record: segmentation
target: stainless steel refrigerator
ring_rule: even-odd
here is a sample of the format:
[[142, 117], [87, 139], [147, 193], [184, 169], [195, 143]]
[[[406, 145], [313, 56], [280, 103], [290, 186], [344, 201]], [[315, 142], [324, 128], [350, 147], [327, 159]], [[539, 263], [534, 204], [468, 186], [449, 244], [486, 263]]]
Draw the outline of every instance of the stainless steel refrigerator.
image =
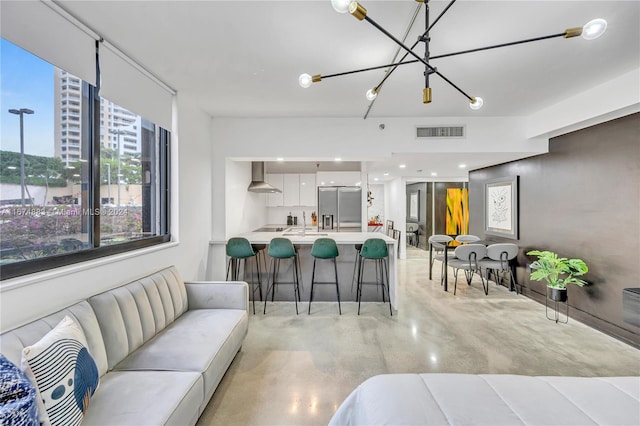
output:
[[318, 227], [319, 231], [330, 232], [361, 232], [362, 228], [362, 191], [361, 187], [339, 186], [341, 187], [318, 187]]

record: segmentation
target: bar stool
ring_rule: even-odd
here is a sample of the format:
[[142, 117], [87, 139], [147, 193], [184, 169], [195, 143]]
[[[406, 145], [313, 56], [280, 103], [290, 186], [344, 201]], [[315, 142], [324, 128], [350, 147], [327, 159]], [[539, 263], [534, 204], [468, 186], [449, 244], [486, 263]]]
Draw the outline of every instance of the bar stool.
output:
[[[257, 288], [259, 291], [260, 301], [262, 301], [261, 276], [259, 263], [257, 255], [249, 241], [245, 238], [241, 237], [236, 237], [229, 239], [226, 245], [226, 253], [229, 258], [226, 276], [227, 281], [231, 272], [231, 280], [238, 280], [240, 273], [240, 262], [244, 261], [243, 277], [246, 282], [246, 271], [247, 267], [246, 263], [246, 259], [254, 258], [256, 267], [256, 271], [258, 279]], [[250, 281], [252, 296], [253, 308], [253, 312], [255, 315], [255, 298], [256, 286], [255, 280]]]
[[308, 314], [310, 314], [310, 310], [314, 292], [314, 284], [334, 284], [334, 282], [315, 282], [316, 259], [332, 259], [334, 264], [335, 282], [339, 312], [341, 316], [340, 295], [339, 290], [337, 266], [336, 258], [339, 254], [336, 242], [330, 238], [317, 238], [314, 243], [311, 250], [311, 254], [314, 258], [313, 264], [309, 302]]
[[[278, 237], [271, 240], [268, 247], [268, 255], [272, 258], [270, 271], [272, 276], [270, 286], [268, 283], [263, 314], [266, 314], [266, 309], [269, 291], [272, 293], [272, 302], [274, 299], [276, 286], [279, 284], [293, 284], [294, 290], [294, 298], [296, 309], [296, 314], [298, 314], [298, 301], [300, 301], [299, 275], [298, 272], [299, 266], [297, 253], [290, 239]], [[289, 283], [277, 282], [281, 259], [292, 259], [293, 263], [292, 267], [293, 281]]]
[[[358, 280], [357, 298], [358, 302], [358, 316], [360, 313], [360, 307], [362, 295], [362, 288], [364, 283], [362, 279], [363, 278], [364, 264], [365, 260], [374, 260], [376, 267], [376, 285], [382, 285], [383, 304], [385, 301], [384, 293], [386, 289], [389, 299], [389, 305], [391, 317], [393, 315], [389, 291], [389, 274], [387, 261], [389, 256], [386, 241], [379, 238], [368, 238], [363, 244], [360, 254], [360, 262]], [[378, 270], [379, 272], [380, 280], [378, 280]]]

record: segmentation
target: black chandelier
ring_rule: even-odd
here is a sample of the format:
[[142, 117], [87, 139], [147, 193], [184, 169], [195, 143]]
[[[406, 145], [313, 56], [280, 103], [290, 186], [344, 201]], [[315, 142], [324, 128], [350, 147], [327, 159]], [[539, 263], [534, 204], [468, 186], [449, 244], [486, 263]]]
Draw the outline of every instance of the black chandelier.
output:
[[[299, 85], [307, 89], [312, 83], [316, 83], [328, 78], [346, 75], [385, 68], [389, 68], [384, 77], [377, 85], [367, 91], [366, 96], [369, 101], [374, 101], [386, 81], [398, 66], [420, 62], [424, 65], [425, 86], [423, 90], [423, 103], [428, 104], [433, 100], [428, 78], [434, 73], [468, 99], [471, 109], [476, 110], [480, 109], [485, 101], [480, 97], [470, 95], [450, 80], [431, 64], [431, 60], [504, 47], [561, 37], [570, 38], [581, 36], [585, 39], [592, 40], [601, 36], [607, 28], [607, 22], [603, 19], [595, 19], [590, 21], [582, 27], [569, 28], [562, 32], [549, 35], [471, 49], [435, 56], [431, 56], [429, 47], [431, 30], [457, 0], [451, 0], [437, 18], [430, 25], [429, 8], [429, 0], [415, 0], [416, 2], [425, 4], [425, 31], [411, 47], [407, 46], [367, 15], [367, 10], [356, 1], [346, 0], [331, 0], [333, 8], [340, 13], [348, 12], [360, 21], [365, 20], [393, 41], [406, 52], [399, 62], [338, 73], [326, 75], [317, 74], [312, 76], [305, 73], [299, 76]], [[419, 43], [424, 43], [425, 51], [423, 58], [413, 51]], [[416, 59], [405, 60], [410, 55]]]

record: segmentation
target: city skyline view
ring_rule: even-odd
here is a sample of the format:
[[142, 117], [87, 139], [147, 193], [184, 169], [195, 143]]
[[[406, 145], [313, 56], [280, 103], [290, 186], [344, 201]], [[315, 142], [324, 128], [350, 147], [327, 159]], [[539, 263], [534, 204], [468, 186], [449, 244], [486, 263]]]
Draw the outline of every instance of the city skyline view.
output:
[[29, 108], [36, 113], [24, 116], [24, 150], [26, 154], [53, 157], [54, 150], [54, 66], [4, 39], [0, 39], [0, 103], [1, 107], [0, 118], [2, 124], [0, 128], [0, 150], [20, 152], [20, 134], [19, 117], [8, 112], [9, 109]]
[[[28, 108], [35, 113], [24, 115], [24, 153], [34, 155], [60, 158], [66, 166], [80, 160], [80, 149], [82, 142], [82, 114], [87, 114], [82, 105], [83, 84], [81, 79], [45, 61], [4, 39], [0, 39], [1, 72], [0, 76], [1, 106], [0, 150], [15, 152], [20, 152], [20, 120], [18, 116], [9, 112], [10, 109]], [[131, 154], [140, 153], [141, 117], [101, 97], [100, 110], [100, 142], [103, 147], [114, 149], [121, 148], [121, 154]]]

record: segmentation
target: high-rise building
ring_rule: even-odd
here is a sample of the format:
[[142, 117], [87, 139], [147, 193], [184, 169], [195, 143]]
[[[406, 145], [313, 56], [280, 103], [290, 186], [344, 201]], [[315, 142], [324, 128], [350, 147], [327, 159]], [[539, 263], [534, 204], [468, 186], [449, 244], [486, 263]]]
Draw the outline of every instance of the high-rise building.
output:
[[[54, 66], [54, 133], [55, 137], [54, 150], [55, 157], [60, 157], [65, 167], [80, 160], [81, 156], [82, 128], [82, 80], [75, 76]], [[108, 100], [101, 98], [100, 107], [100, 142], [103, 147], [121, 151], [119, 155], [140, 153], [141, 143], [141, 118], [138, 116]]]
[[54, 152], [55, 156], [60, 158], [65, 166], [80, 160], [81, 156], [81, 117], [82, 83], [81, 79], [66, 72], [54, 66]]

